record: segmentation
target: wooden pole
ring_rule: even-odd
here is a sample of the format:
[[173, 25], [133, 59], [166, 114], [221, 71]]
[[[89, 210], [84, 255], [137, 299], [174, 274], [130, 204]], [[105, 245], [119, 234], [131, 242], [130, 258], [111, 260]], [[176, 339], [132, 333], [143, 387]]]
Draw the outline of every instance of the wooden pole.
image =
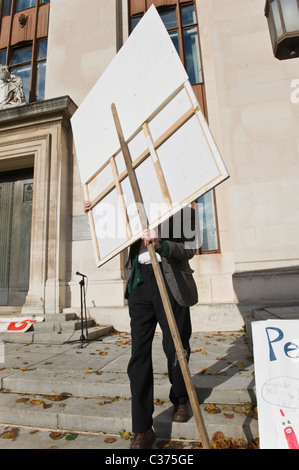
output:
[[[201, 441], [204, 449], [210, 449], [210, 443], [198, 402], [194, 384], [192, 380], [185, 352], [181, 340], [164, 280], [156, 255], [154, 247], [151, 243], [148, 248], [154, 272], [161, 297], [164, 308], [175, 347], [177, 356], [185, 383], [194, 416]], [[148, 229], [148, 222], [135, 173], [133, 168], [128, 146], [124, 138], [120, 122], [115, 104], [113, 103], [111, 107], [114, 120], [121, 148], [124, 158], [137, 208], [143, 230]]]

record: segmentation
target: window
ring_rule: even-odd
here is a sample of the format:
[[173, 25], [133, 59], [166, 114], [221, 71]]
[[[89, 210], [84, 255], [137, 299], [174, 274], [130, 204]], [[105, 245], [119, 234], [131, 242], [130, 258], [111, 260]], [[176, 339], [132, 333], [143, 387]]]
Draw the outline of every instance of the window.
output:
[[[149, 7], [154, 3], [169, 34], [187, 72], [194, 91], [204, 115], [208, 119], [207, 112], [201, 54], [195, 1], [189, 0], [172, 0], [171, 2], [166, 0], [142, 0], [130, 0], [130, 30], [133, 30]], [[201, 223], [202, 246], [200, 251], [208, 253], [218, 251], [219, 249], [217, 222], [215, 203], [215, 195], [213, 189], [196, 201], [196, 206], [199, 213], [199, 219]]]
[[6, 63], [6, 57], [7, 53], [6, 49], [2, 50], [0, 52], [0, 63], [1, 65], [5, 65]]
[[4, 0], [3, 11], [3, 16], [7, 16], [10, 15], [11, 11], [12, 0]]
[[201, 240], [202, 244], [200, 250], [202, 252], [214, 252], [219, 250], [218, 241], [218, 237], [217, 222], [215, 214], [214, 191], [212, 190], [207, 193], [198, 199], [196, 204], [199, 215], [199, 220], [201, 232]]
[[26, 9], [31, 8], [36, 6], [36, 0], [18, 0], [17, 2], [16, 11], [20, 11]]
[[[24, 91], [27, 103], [37, 101], [41, 101], [45, 99], [45, 86], [46, 70], [48, 23], [50, 4], [50, 0], [4, 0], [2, 3], [2, 13], [0, 35], [0, 63], [9, 67], [10, 72], [21, 77], [23, 81]], [[19, 21], [14, 21], [14, 16], [20, 17], [19, 11], [27, 9], [26, 16], [27, 20], [25, 28], [20, 27]], [[4, 31], [2, 38], [1, 31]], [[38, 23], [39, 27], [35, 28]]]
[[[191, 84], [199, 84], [203, 83], [198, 33], [197, 30], [197, 22], [195, 10], [195, 6], [193, 3], [179, 7], [159, 8], [159, 13], [179, 55], [186, 68]], [[139, 15], [131, 18], [130, 22], [131, 32], [142, 17], [144, 15]], [[182, 26], [179, 28], [179, 23]]]
[[40, 101], [44, 100], [45, 84], [46, 68], [47, 46], [47, 41], [45, 38], [44, 40], [40, 40], [38, 43], [37, 64], [37, 68], [36, 91], [36, 101]]
[[11, 73], [22, 77], [24, 90], [27, 104], [29, 101], [30, 85], [31, 71], [32, 49], [32, 45], [14, 49], [12, 52], [11, 66], [10, 69]]

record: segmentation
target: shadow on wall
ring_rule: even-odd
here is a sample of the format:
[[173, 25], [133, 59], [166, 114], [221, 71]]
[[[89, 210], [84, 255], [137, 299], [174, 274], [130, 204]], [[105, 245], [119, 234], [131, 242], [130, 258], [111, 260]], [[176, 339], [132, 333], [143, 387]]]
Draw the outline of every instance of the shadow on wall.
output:
[[240, 304], [245, 303], [251, 303], [264, 305], [265, 303], [269, 304], [286, 303], [299, 303], [299, 266], [294, 266], [292, 267], [262, 270], [237, 272], [233, 276], [233, 285], [235, 292]]

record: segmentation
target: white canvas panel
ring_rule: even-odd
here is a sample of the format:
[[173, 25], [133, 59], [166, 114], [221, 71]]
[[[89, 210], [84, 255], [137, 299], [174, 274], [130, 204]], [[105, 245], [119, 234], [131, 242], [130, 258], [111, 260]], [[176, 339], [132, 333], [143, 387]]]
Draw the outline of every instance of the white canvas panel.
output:
[[142, 153], [148, 149], [148, 147], [146, 139], [143, 130], [142, 130], [137, 133], [137, 135], [132, 138], [133, 139], [128, 142], [128, 147], [130, 154], [131, 160], [134, 162]]
[[197, 116], [194, 116], [185, 124], [159, 148], [157, 152], [173, 203], [177, 204], [184, 201], [192, 195], [198, 193], [207, 191], [206, 186], [216, 178], [221, 176], [217, 165], [214, 159], [211, 155], [210, 149], [204, 135], [200, 133], [200, 126]]
[[149, 127], [153, 140], [156, 140], [166, 131], [184, 114], [191, 108], [191, 104], [189, 96], [184, 88], [149, 122]]
[[148, 220], [149, 224], [151, 224], [158, 220], [159, 218], [167, 212], [167, 208], [164, 202], [164, 200], [159, 183], [157, 177], [153, 162], [151, 157], [147, 158], [135, 171], [141, 194]]
[[115, 102], [126, 141], [130, 138], [147, 119], [187, 80], [188, 76], [183, 66], [172, 42], [156, 9], [153, 5], [141, 20], [118, 53], [87, 96], [71, 119], [73, 130], [79, 169], [82, 183], [86, 183], [109, 158], [119, 150], [119, 143], [111, 110], [111, 104]]
[[114, 181], [113, 173], [110, 165], [108, 165], [103, 168], [93, 180], [89, 183], [88, 187], [89, 195], [89, 199], [92, 201]]
[[125, 203], [127, 208], [127, 212], [129, 220], [131, 232], [133, 237], [141, 233], [142, 229], [135, 202], [130, 182], [128, 177], [122, 181], [121, 185], [123, 193], [125, 196]]
[[117, 169], [119, 175], [123, 173], [126, 169], [125, 161], [124, 160], [123, 154], [124, 153], [120, 152], [115, 156], [115, 161]]
[[116, 190], [113, 190], [100, 202], [92, 209], [92, 213], [94, 224], [97, 249], [100, 253], [100, 258], [104, 258], [113, 254], [116, 249], [125, 244], [128, 238], [126, 234], [126, 229], [120, 208], [118, 197]]

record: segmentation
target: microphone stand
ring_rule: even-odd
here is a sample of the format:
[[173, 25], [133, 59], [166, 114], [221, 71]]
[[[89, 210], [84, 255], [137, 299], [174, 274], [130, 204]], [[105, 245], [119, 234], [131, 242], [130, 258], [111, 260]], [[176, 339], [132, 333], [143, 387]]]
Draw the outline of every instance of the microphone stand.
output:
[[[80, 287], [80, 292], [81, 312], [81, 334], [80, 338], [81, 344], [81, 349], [83, 346], [82, 342], [83, 343], [86, 339], [88, 335], [87, 326], [86, 304], [85, 287], [85, 282], [84, 278], [88, 277], [84, 275], [79, 272], [76, 272], [76, 275], [78, 275], [82, 277], [82, 278], [79, 283]], [[83, 312], [84, 310], [85, 323], [85, 327], [86, 337], [84, 336], [83, 329], [83, 323], [84, 321], [83, 316]]]

